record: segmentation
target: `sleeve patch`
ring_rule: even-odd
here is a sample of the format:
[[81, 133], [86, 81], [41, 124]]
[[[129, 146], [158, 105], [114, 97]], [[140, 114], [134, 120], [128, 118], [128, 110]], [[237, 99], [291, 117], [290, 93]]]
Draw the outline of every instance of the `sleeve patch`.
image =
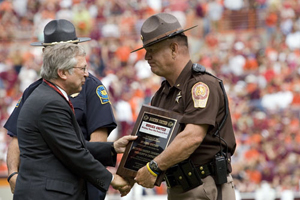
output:
[[103, 85], [99, 85], [96, 90], [96, 92], [98, 96], [99, 97], [102, 104], [110, 103], [109, 99], [108, 94], [104, 86]]
[[194, 103], [194, 107], [197, 108], [205, 108], [206, 106], [209, 94], [209, 90], [208, 86], [204, 83], [203, 82], [199, 82], [195, 84], [194, 85], [192, 88], [192, 96]]
[[18, 108], [22, 99], [22, 96], [18, 101], [15, 107], [17, 108], [17, 106]]

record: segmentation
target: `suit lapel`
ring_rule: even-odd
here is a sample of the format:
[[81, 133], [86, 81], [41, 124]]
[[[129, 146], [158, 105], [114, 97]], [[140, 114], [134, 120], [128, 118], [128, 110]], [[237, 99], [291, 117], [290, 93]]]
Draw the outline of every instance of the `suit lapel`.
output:
[[[76, 119], [76, 117], [71, 108], [70, 106], [70, 112], [69, 112], [71, 116], [72, 122], [73, 125], [76, 133], [77, 137], [83, 146], [86, 148], [85, 139], [83, 136], [81, 129]], [[60, 96], [61, 101], [66, 101], [64, 102], [68, 103], [66, 99], [60, 94], [48, 85], [47, 83], [43, 82], [42, 84], [46, 86], [47, 90], [55, 91], [56, 94]]]

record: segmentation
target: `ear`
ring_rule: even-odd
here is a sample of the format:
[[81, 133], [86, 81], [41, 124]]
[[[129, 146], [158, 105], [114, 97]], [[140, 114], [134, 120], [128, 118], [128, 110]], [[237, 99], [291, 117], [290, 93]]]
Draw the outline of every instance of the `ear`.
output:
[[177, 53], [178, 53], [178, 44], [174, 42], [173, 42], [170, 44], [170, 48], [172, 52], [172, 54]]
[[61, 79], [66, 80], [67, 78], [67, 74], [66, 76], [67, 71], [60, 69], [58, 69], [57, 72], [57, 74]]

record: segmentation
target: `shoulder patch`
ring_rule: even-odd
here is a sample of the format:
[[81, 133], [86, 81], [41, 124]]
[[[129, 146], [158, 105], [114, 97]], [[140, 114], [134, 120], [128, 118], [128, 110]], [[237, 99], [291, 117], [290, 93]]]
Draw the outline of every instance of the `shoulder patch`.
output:
[[109, 99], [108, 94], [105, 87], [103, 85], [99, 85], [96, 89], [96, 92], [98, 96], [99, 97], [102, 104], [110, 103]]
[[22, 96], [18, 101], [15, 107], [17, 108], [17, 106], [18, 108], [22, 99]]
[[194, 103], [194, 107], [197, 108], [205, 108], [206, 106], [209, 94], [209, 88], [206, 84], [202, 82], [199, 82], [195, 84], [194, 85], [192, 88], [192, 96]]

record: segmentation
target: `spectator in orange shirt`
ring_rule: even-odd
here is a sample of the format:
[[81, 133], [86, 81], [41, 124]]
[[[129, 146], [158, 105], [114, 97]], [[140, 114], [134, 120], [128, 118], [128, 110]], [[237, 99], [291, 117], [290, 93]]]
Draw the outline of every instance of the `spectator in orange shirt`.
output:
[[269, 10], [266, 16], [265, 22], [267, 29], [267, 38], [269, 42], [272, 38], [273, 38], [274, 34], [276, 31], [276, 30], [278, 19], [277, 13], [273, 10]]

